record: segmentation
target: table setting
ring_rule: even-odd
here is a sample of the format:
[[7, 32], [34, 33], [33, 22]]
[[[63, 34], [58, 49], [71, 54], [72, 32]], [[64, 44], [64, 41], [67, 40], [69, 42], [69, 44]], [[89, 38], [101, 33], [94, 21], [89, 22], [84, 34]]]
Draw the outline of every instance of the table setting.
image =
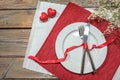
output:
[[[47, 74], [56, 76], [57, 77], [61, 80], [119, 80], [120, 70], [119, 65], [120, 67], [120, 31], [119, 24], [117, 27], [118, 21], [111, 21], [107, 18], [109, 17], [101, 18], [104, 16], [102, 16], [98, 13], [95, 14], [95, 9], [91, 8], [84, 8], [70, 1], [67, 5], [59, 4], [44, 2], [38, 2], [37, 9], [34, 18], [31, 32], [27, 50], [26, 51], [25, 60], [24, 58], [23, 68]], [[115, 22], [115, 24], [113, 23], [111, 22]]]

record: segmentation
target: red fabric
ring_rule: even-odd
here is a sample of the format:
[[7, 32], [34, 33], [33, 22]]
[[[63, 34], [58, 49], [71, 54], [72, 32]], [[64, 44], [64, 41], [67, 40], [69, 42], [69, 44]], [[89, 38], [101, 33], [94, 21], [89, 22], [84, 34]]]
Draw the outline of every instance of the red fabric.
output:
[[[108, 52], [107, 57], [105, 61], [102, 66], [98, 69], [97, 68], [97, 73], [93, 75], [93, 74], [90, 73], [85, 75], [76, 74], [69, 71], [64, 68], [60, 63], [54, 64], [43, 64], [37, 63], [39, 64], [56, 76], [61, 80], [112, 80], [112, 78], [118, 66], [119, 64], [120, 66], [120, 49], [114, 44], [112, 44], [108, 46]], [[88, 19], [88, 17], [91, 13], [83, 8], [77, 5], [70, 2], [67, 6], [62, 14], [54, 26], [54, 27], [49, 35], [41, 49], [40, 49], [35, 57], [36, 57], [40, 60], [48, 60], [57, 59], [55, 51], [55, 43], [57, 36], [62, 29], [66, 26], [72, 23], [77, 22], [88, 22], [87, 17]], [[99, 23], [95, 21], [91, 21], [93, 22], [91, 23], [103, 32], [106, 28], [106, 27], [108, 24], [108, 22], [103, 22]]]

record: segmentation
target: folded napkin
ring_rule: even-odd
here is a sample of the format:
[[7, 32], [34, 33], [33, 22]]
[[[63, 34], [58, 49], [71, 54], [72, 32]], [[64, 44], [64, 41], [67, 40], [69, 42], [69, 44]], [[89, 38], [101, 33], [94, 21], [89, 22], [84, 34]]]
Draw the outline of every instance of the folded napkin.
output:
[[[62, 13], [66, 5], [58, 4], [54, 3], [44, 2], [38, 1], [37, 7], [34, 18], [31, 31], [29, 42], [27, 48], [25, 55], [23, 66], [23, 68], [29, 69], [34, 71], [43, 73], [53, 75], [44, 68], [32, 60], [28, 59], [28, 56], [31, 55], [35, 56], [40, 48], [41, 48], [44, 42], [48, 36], [57, 20]], [[44, 11], [46, 12], [48, 8], [52, 8], [57, 10], [57, 15], [53, 18], [49, 19], [46, 23], [45, 21], [44, 23], [39, 20], [39, 18], [42, 12]]]
[[[120, 49], [114, 44], [112, 44], [108, 46], [108, 54], [106, 59], [103, 65], [98, 69], [96, 74], [93, 74], [95, 75], [88, 73], [90, 74], [82, 75], [73, 73], [65, 69], [60, 63], [54, 64], [45, 64], [37, 63], [39, 64], [53, 74], [62, 80], [111, 80], [117, 68], [120, 63], [120, 54], [119, 56]], [[55, 51], [55, 45], [56, 39], [61, 30], [66, 26], [72, 23], [77, 22], [88, 22], [88, 17], [91, 13], [85, 9], [75, 4], [70, 2], [65, 9], [57, 21], [50, 33], [46, 40], [35, 56], [36, 57], [40, 60], [51, 60], [55, 59], [55, 60], [57, 59]], [[95, 21], [94, 21], [91, 23], [99, 29], [99, 30], [103, 32], [106, 28], [106, 27], [108, 24], [108, 22], [103, 22], [99, 23]]]

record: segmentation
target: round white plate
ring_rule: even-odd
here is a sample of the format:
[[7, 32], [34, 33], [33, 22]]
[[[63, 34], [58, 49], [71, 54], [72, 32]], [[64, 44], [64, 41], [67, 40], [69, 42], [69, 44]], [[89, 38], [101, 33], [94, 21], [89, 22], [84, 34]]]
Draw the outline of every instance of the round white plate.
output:
[[[87, 24], [83, 22], [76, 22], [78, 23], [73, 23], [69, 25], [62, 29], [62, 30], [57, 37], [55, 46], [56, 54], [58, 58], [59, 60], [59, 58], [63, 58], [64, 57], [64, 53], [66, 49], [70, 47], [75, 45], [79, 45], [82, 44], [82, 40], [79, 35], [78, 26], [85, 25]], [[78, 47], [80, 48], [77, 48], [69, 52], [69, 54], [64, 62], [61, 62], [61, 63], [64, 67], [65, 68], [70, 71], [76, 73], [80, 74], [81, 72], [81, 66], [83, 54], [83, 47]], [[97, 28], [92, 25], [90, 25], [90, 32], [88, 42], [89, 48], [94, 44], [98, 45], [106, 41], [103, 35]], [[98, 69], [103, 63], [106, 57], [107, 53], [107, 45], [106, 47], [98, 49], [94, 49], [91, 51], [90, 52], [95, 65], [95, 68]], [[93, 71], [91, 65], [88, 55], [86, 55], [85, 60], [85, 64], [84, 73], [89, 73]]]

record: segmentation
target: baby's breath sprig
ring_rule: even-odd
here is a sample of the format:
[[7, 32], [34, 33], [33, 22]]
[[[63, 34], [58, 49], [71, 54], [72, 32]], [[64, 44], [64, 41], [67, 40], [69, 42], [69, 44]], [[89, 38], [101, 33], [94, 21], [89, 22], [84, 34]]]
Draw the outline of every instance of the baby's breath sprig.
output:
[[91, 14], [89, 18], [92, 20], [95, 19], [99, 20], [97, 21], [99, 22], [105, 20], [109, 21], [110, 23], [108, 26], [107, 30], [105, 32], [106, 34], [110, 34], [111, 32], [112, 31], [118, 27], [120, 27], [120, 0], [99, 0], [98, 5], [99, 3], [99, 6], [97, 10], [93, 13]]

